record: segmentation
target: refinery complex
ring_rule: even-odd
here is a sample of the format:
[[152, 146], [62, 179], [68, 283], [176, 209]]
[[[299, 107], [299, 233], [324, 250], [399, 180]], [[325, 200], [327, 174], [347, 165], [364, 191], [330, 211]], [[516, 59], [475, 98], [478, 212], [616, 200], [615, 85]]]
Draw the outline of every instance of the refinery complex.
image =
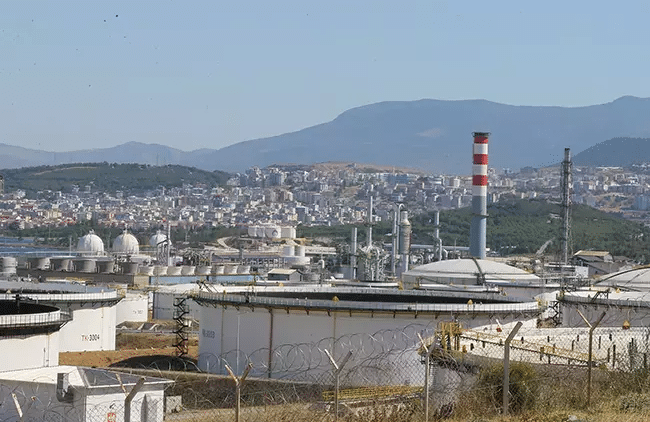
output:
[[[352, 227], [346, 258], [335, 269], [325, 265], [329, 257], [340, 255], [339, 249], [296, 236], [296, 223], [320, 218], [317, 205], [309, 212], [297, 206], [289, 218], [264, 221], [263, 214], [247, 222], [236, 236], [224, 237], [202, 248], [182, 248], [171, 243], [170, 224], [153, 231], [144, 245], [126, 228], [109, 246], [95, 232], [88, 232], [66, 250], [0, 256], [0, 349], [4, 358], [0, 363], [0, 386], [30, 388], [39, 403], [53, 403], [57, 409], [80, 420], [92, 420], [87, 408], [119, 420], [163, 421], [168, 409], [165, 391], [173, 381], [161, 377], [121, 374], [105, 369], [59, 365], [59, 352], [115, 351], [117, 332], [125, 326], [141, 327], [152, 321], [167, 321], [172, 325], [178, 358], [188, 357], [188, 338], [198, 336], [197, 372], [226, 376], [253, 368], [250, 377], [305, 382], [317, 380], [330, 370], [330, 362], [319, 355], [304, 357], [299, 371], [287, 364], [288, 345], [309, 344], [331, 351], [336, 339], [361, 333], [371, 334], [423, 323], [429, 347], [441, 346], [438, 327], [457, 327], [456, 347], [469, 355], [491, 357], [484, 345], [489, 341], [499, 346], [516, 324], [522, 338], [513, 359], [524, 361], [540, 360], [540, 345], [576, 334], [565, 330], [598, 318], [604, 308], [608, 312], [598, 327], [601, 336], [625, 328], [627, 337], [606, 338], [595, 358], [585, 359], [584, 341], [569, 351], [547, 345], [544, 358], [556, 363], [596, 361], [613, 366], [605, 350], [622, 350], [631, 342], [644, 342], [643, 327], [650, 323], [650, 273], [647, 268], [623, 268], [597, 278], [568, 254], [572, 175], [570, 150], [565, 150], [561, 171], [563, 254], [557, 261], [515, 266], [491, 254], [486, 244], [487, 205], [491, 195], [488, 155], [489, 132], [474, 132], [472, 146], [471, 200], [458, 197], [471, 205], [469, 248], [443, 244], [437, 212], [431, 224], [434, 242], [426, 245], [412, 243], [410, 212], [399, 198], [381, 214], [393, 224], [389, 243], [374, 240], [372, 226], [380, 214], [374, 211], [375, 195], [368, 195], [365, 212], [346, 210], [364, 217], [365, 239]], [[399, 370], [405, 362], [417, 359], [425, 340], [406, 345], [405, 352], [394, 356], [381, 377], [364, 376], [363, 385], [422, 385], [426, 378]], [[24, 413], [36, 419], [40, 407], [1, 398], [0, 420], [13, 420]], [[584, 262], [612, 262], [611, 256], [584, 252]], [[375, 336], [373, 348], [390, 348], [388, 340]], [[351, 354], [348, 365], [355, 368], [365, 357]], [[310, 198], [314, 205], [327, 203], [324, 197]], [[282, 185], [282, 175], [275, 173], [275, 183]], [[240, 177], [255, 179], [256, 171]], [[197, 211], [187, 204], [188, 216]]]

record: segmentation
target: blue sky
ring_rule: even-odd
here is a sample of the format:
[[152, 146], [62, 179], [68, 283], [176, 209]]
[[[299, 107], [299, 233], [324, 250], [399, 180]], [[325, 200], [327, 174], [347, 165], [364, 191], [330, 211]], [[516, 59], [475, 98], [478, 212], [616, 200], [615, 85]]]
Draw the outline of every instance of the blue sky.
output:
[[0, 17], [0, 142], [55, 152], [115, 145], [130, 141], [162, 144], [188, 151], [200, 148], [217, 148], [250, 139], [272, 136], [329, 121], [349, 108], [387, 100], [446, 99], [483, 99], [517, 105], [581, 106], [608, 102], [624, 95], [650, 97], [650, 55], [648, 51], [650, 7], [646, 2], [617, 2], [425, 1], [232, 1], [3, 1]]

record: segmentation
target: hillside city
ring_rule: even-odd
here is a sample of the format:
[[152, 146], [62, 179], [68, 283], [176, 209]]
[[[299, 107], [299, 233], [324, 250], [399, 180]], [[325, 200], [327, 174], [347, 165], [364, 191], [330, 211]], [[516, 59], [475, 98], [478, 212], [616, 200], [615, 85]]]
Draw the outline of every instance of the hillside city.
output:
[[[225, 186], [189, 185], [168, 188], [164, 186], [140, 194], [125, 191], [105, 192], [94, 190], [92, 185], [74, 186], [71, 192], [45, 190], [37, 192], [36, 198], [30, 200], [22, 189], [5, 193], [0, 203], [0, 229], [22, 229], [71, 225], [91, 219], [101, 226], [126, 227], [136, 230], [146, 230], [159, 227], [166, 221], [178, 227], [222, 226], [231, 227], [267, 223], [287, 225], [328, 226], [366, 222], [370, 196], [374, 201], [373, 222], [391, 220], [396, 203], [401, 203], [413, 215], [429, 211], [461, 208], [471, 205], [471, 176], [434, 175], [401, 169], [380, 168], [350, 163], [324, 163], [326, 164], [272, 166], [264, 168], [253, 167], [230, 178]], [[650, 179], [644, 166], [627, 169], [616, 167], [574, 167], [572, 173], [573, 203], [585, 204], [603, 211], [617, 213], [625, 218], [643, 221], [650, 206]], [[497, 202], [504, 198], [559, 198], [561, 176], [559, 167], [539, 168], [526, 167], [518, 171], [489, 169], [489, 202]]]

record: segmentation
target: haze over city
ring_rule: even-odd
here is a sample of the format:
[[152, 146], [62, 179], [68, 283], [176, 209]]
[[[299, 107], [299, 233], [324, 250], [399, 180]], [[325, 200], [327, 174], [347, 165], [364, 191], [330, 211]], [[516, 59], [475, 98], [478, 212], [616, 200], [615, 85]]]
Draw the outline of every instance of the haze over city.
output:
[[4, 10], [0, 20], [0, 89], [3, 93], [0, 102], [1, 143], [51, 151], [64, 151], [112, 146], [131, 141], [158, 143], [184, 150], [219, 148], [246, 140], [282, 134], [328, 121], [351, 108], [382, 101], [432, 99], [482, 99], [514, 105], [582, 106], [609, 102], [623, 95], [650, 97], [647, 55], [640, 54], [649, 35], [646, 23], [650, 7], [642, 2], [589, 6], [564, 2], [535, 3], [503, 2], [496, 5], [482, 2], [414, 1], [404, 3], [359, 1], [352, 4], [338, 0], [316, 5], [296, 1], [198, 2], [14, 2], [3, 2]]

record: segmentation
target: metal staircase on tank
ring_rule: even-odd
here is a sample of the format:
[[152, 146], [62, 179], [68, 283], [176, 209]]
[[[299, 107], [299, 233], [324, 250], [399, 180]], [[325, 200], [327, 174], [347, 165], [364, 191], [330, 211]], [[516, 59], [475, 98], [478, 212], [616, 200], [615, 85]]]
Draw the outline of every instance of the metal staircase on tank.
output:
[[189, 333], [190, 328], [188, 322], [189, 306], [187, 302], [188, 298], [184, 296], [174, 298], [174, 320], [176, 323], [175, 335], [176, 333], [176, 341], [174, 345], [177, 357], [184, 357], [188, 355]]

